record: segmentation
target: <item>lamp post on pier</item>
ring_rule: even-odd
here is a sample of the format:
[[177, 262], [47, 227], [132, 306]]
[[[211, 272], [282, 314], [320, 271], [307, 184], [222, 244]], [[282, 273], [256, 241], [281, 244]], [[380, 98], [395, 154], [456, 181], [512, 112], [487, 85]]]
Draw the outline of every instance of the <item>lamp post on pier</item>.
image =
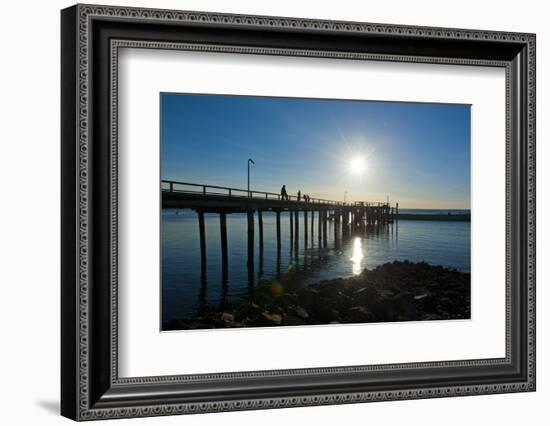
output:
[[250, 191], [250, 163], [255, 164], [255, 163], [250, 157], [247, 162], [247, 190], [249, 198], [251, 196]]

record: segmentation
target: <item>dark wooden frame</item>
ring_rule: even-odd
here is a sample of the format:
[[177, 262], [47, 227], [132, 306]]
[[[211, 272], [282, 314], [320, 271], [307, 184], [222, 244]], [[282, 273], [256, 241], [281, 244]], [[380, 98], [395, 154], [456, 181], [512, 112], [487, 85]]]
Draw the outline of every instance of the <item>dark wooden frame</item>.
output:
[[[527, 34], [251, 16], [80, 5], [63, 10], [61, 15], [62, 81], [62, 179], [61, 410], [63, 415], [76, 420], [235, 410], [525, 391], [535, 391], [535, 35]], [[497, 66], [507, 68], [507, 260], [507, 348], [506, 358], [372, 366], [353, 366], [187, 376], [119, 378], [117, 373], [116, 272], [117, 224], [116, 219], [116, 53], [118, 47], [141, 46], [152, 48], [208, 50], [211, 46], [236, 53], [333, 57], [337, 58]]]

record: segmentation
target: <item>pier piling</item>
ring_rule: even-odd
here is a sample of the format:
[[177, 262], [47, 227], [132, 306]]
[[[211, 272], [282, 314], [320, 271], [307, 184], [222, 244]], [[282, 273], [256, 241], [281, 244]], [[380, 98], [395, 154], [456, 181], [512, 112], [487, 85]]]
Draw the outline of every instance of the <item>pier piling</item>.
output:
[[321, 247], [321, 240], [323, 237], [323, 214], [321, 210], [320, 209], [317, 213], [318, 221], [318, 227], [319, 229], [317, 231], [319, 235], [318, 239], [319, 241], [319, 247]]
[[258, 217], [259, 237], [259, 242], [260, 254], [263, 249], [263, 215], [262, 210], [258, 210], [257, 213], [258, 213]]
[[308, 242], [308, 211], [306, 210], [304, 210], [304, 245], [307, 246]]
[[338, 241], [338, 237], [339, 223], [337, 210], [334, 210], [333, 219], [333, 225], [334, 239], [335, 245], [336, 245]]
[[220, 228], [221, 242], [222, 264], [222, 270], [224, 273], [224, 275], [227, 275], [228, 263], [228, 257], [227, 234], [227, 230], [226, 213], [222, 211], [219, 216], [220, 218]]
[[277, 244], [277, 249], [278, 253], [280, 253], [281, 247], [281, 230], [280, 215], [280, 211], [276, 211], [276, 224]]
[[204, 211], [200, 210], [198, 211], [199, 227], [200, 244], [201, 260], [201, 269], [202, 273], [206, 273], [206, 249], [205, 228]]
[[313, 247], [314, 239], [314, 210], [311, 210], [311, 243]]
[[294, 236], [294, 216], [292, 211], [289, 211], [290, 225], [290, 238], [291, 244], [292, 244]]
[[328, 227], [327, 220], [327, 210], [324, 210], [323, 213], [323, 246], [326, 247], [327, 245], [327, 225]]
[[295, 247], [298, 248], [299, 242], [299, 211], [297, 210], [294, 211], [295, 219], [295, 240], [294, 238]]
[[254, 262], [254, 210], [248, 208], [247, 212], [248, 244], [248, 259], [247, 263], [249, 271], [253, 270]]

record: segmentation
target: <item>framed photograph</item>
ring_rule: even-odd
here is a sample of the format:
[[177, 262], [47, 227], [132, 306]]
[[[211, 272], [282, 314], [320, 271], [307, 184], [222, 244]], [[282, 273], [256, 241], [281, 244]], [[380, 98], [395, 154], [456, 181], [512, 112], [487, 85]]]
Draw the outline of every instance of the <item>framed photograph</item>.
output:
[[62, 343], [61, 412], [73, 420], [86, 420], [529, 391], [535, 391], [535, 34], [517, 33], [84, 5], [77, 5], [61, 11], [62, 85]]

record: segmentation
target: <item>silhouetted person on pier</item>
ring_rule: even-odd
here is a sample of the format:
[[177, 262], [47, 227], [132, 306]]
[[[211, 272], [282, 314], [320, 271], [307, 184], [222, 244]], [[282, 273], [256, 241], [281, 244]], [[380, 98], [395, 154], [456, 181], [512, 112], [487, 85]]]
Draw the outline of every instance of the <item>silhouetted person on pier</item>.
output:
[[297, 195], [297, 201], [300, 201], [301, 199], [301, 190], [298, 190]]
[[289, 198], [286, 189], [286, 185], [283, 185], [281, 189], [281, 200], [288, 200]]

